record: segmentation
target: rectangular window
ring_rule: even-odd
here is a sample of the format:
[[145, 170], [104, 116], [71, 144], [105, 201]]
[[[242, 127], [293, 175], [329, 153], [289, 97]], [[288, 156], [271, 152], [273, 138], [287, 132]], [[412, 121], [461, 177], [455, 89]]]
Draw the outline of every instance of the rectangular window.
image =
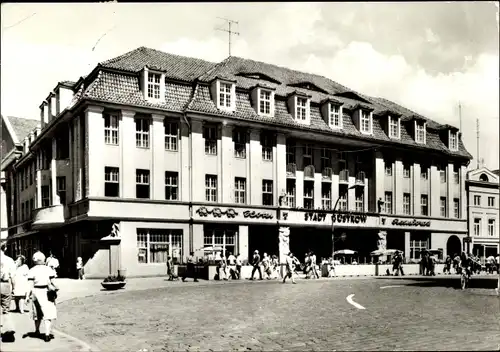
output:
[[34, 165], [33, 163], [29, 165], [29, 182], [30, 186], [33, 185], [33, 173]]
[[403, 196], [403, 214], [407, 215], [411, 215], [411, 195], [408, 193], [404, 193]]
[[[339, 171], [348, 170], [347, 159], [347, 154], [343, 152], [339, 152], [341, 153], [337, 153], [337, 160]], [[346, 181], [348, 181], [347, 179]]]
[[105, 114], [104, 117], [104, 131], [105, 143], [108, 144], [114, 145], [118, 145], [119, 141], [119, 120], [118, 115], [114, 114]]
[[332, 159], [330, 150], [326, 148], [322, 148], [321, 151], [321, 170], [323, 170], [326, 168], [331, 168], [331, 159]]
[[295, 208], [296, 202], [295, 203], [296, 189], [296, 184], [294, 179], [287, 179], [286, 192], [286, 203], [288, 207]]
[[206, 175], [205, 178], [206, 197], [206, 201], [209, 202], [217, 202], [217, 176], [215, 175]]
[[136, 147], [145, 148], [149, 148], [149, 140], [150, 126], [150, 122], [148, 119], [142, 118], [137, 118], [135, 119], [136, 131]]
[[493, 197], [488, 197], [488, 207], [495, 207], [495, 198]]
[[447, 216], [447, 203], [446, 205], [447, 200], [446, 197], [440, 197], [440, 216], [445, 217]]
[[312, 181], [304, 181], [304, 208], [307, 209], [314, 209], [314, 182]]
[[358, 190], [360, 189], [356, 189], [355, 194], [355, 206], [356, 212], [364, 212], [364, 189]]
[[413, 259], [421, 259], [421, 254], [423, 250], [428, 249], [427, 246], [427, 241], [425, 240], [410, 240], [410, 258]]
[[221, 255], [225, 257], [228, 252], [236, 253], [236, 232], [234, 231], [221, 228], [216, 228], [209, 230], [205, 230], [204, 235], [204, 247], [218, 247], [222, 249]]
[[57, 192], [59, 196], [60, 202], [60, 204], [65, 205], [66, 205], [66, 177], [64, 176], [57, 176], [56, 181], [57, 188]]
[[481, 206], [481, 196], [479, 195], [474, 195], [474, 206]]
[[459, 170], [456, 169], [456, 167], [454, 167], [453, 176], [454, 184], [459, 184], [460, 179], [459, 174]]
[[403, 166], [403, 177], [406, 178], [410, 178], [410, 173], [411, 175], [410, 168], [411, 170], [410, 166], [411, 165], [405, 164]]
[[449, 149], [452, 150], [458, 150], [457, 132], [450, 132]]
[[220, 107], [231, 108], [232, 104], [231, 103], [231, 91], [232, 85], [228, 83], [224, 83], [220, 82], [219, 93], [219, 101]]
[[24, 221], [25, 219], [25, 204], [23, 201], [21, 204], [21, 221]]
[[234, 152], [234, 156], [238, 158], [246, 158], [246, 131], [240, 130], [234, 130], [233, 132]]
[[303, 166], [305, 167], [311, 165], [313, 165], [313, 147], [311, 144], [307, 144], [304, 146], [303, 153]]
[[416, 141], [417, 143], [421, 143], [425, 144], [425, 124], [423, 123], [417, 123], [416, 126], [416, 131], [415, 135]]
[[175, 229], [171, 230], [161, 229], [137, 229], [137, 239], [138, 263], [142, 264], [155, 263], [166, 263], [168, 256], [172, 257], [174, 262], [181, 263], [182, 257], [183, 231]]
[[481, 232], [481, 219], [479, 218], [474, 218], [474, 236], [480, 236]]
[[119, 197], [119, 168], [115, 167], [105, 167], [105, 196], [108, 197]]
[[287, 141], [286, 144], [286, 160], [287, 164], [294, 164], [296, 163], [295, 152], [295, 142], [293, 141]]
[[297, 105], [296, 108], [296, 118], [297, 120], [306, 121], [307, 119], [307, 100], [308, 99], [304, 98], [297, 97], [296, 100]]
[[429, 215], [428, 210], [428, 195], [421, 195], [421, 215], [423, 216], [427, 216]]
[[422, 180], [428, 180], [428, 172], [429, 168], [426, 166], [421, 166], [421, 171], [420, 175]]
[[246, 179], [244, 178], [235, 178], [235, 195], [234, 193], [235, 199], [235, 203], [238, 204], [246, 204]]
[[392, 166], [393, 166], [392, 162], [388, 161], [386, 161], [384, 162], [385, 168], [385, 175], [388, 176], [392, 176]]
[[203, 130], [205, 142], [205, 154], [212, 155], [217, 155], [217, 128], [214, 126], [204, 126]]
[[42, 207], [46, 207], [50, 206], [50, 189], [48, 185], [44, 186], [41, 186], [42, 200]]
[[455, 198], [453, 200], [454, 213], [454, 217], [456, 218], [460, 218], [460, 204], [459, 199]]
[[392, 115], [389, 119], [389, 137], [394, 138], [399, 138], [399, 119], [396, 117], [392, 117]]
[[347, 185], [340, 185], [339, 188], [339, 200], [338, 207], [339, 211], [341, 211], [346, 212], [348, 209], [348, 189]]
[[262, 159], [266, 161], [272, 161], [273, 159], [273, 138], [271, 135], [267, 134], [262, 134], [261, 137], [262, 155]]
[[148, 98], [155, 99], [160, 99], [160, 97], [161, 75], [159, 74], [148, 72], [148, 77], [147, 94]]
[[56, 140], [56, 160], [61, 160], [68, 159], [69, 157], [69, 135], [68, 131], [64, 131], [67, 133], [62, 133], [55, 138]]
[[361, 110], [360, 113], [360, 128], [361, 132], [370, 134], [371, 132], [371, 128], [370, 113], [367, 111]]
[[149, 199], [150, 197], [150, 172], [149, 170], [141, 169], [136, 169], [136, 198], [143, 199]]
[[446, 179], [446, 166], [445, 168], [444, 166], [440, 168], [440, 181], [441, 183], [445, 183], [447, 182]]
[[493, 219], [488, 219], [488, 235], [492, 237], [495, 236], [495, 220]]
[[322, 182], [322, 208], [326, 210], [330, 210], [332, 206], [331, 202], [331, 183], [326, 182]]
[[166, 171], [165, 174], [165, 199], [168, 200], [179, 200], [178, 189], [178, 172], [172, 172]]
[[34, 199], [32, 199], [34, 198], [30, 199], [29, 204], [29, 218], [32, 218], [34, 207]]
[[273, 181], [271, 180], [263, 180], [262, 183], [262, 204], [268, 206], [272, 206], [273, 204], [274, 197], [273, 196]]
[[385, 208], [385, 213], [390, 214], [392, 214], [393, 211], [392, 206], [392, 192], [385, 192], [385, 198], [384, 202]]
[[272, 92], [261, 89], [259, 89], [259, 113], [265, 115], [270, 115], [271, 111], [271, 93]]
[[332, 127], [340, 128], [342, 127], [341, 120], [341, 107], [338, 105], [330, 103], [329, 120], [329, 125]]
[[29, 173], [26, 167], [24, 170], [24, 187], [27, 188], [28, 188], [29, 177]]
[[19, 174], [19, 180], [20, 190], [23, 191], [24, 189], [24, 182], [23, 171], [21, 170]]
[[176, 122], [169, 122], [165, 121], [164, 123], [165, 145], [165, 150], [172, 151], [177, 151], [178, 149], [178, 123]]

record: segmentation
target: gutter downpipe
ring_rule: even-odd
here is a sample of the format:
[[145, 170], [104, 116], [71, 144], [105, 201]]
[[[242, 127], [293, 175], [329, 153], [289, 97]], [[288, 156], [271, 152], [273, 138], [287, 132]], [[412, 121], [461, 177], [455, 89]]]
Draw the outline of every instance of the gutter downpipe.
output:
[[189, 139], [189, 161], [188, 165], [189, 179], [189, 212], [190, 216], [189, 227], [189, 252], [194, 251], [193, 240], [194, 233], [193, 232], [193, 224], [192, 220], [193, 216], [193, 203], [192, 205], [193, 197], [193, 175], [192, 171], [193, 159], [193, 144], [192, 127], [188, 119], [185, 110], [182, 115], [184, 120], [188, 127]]

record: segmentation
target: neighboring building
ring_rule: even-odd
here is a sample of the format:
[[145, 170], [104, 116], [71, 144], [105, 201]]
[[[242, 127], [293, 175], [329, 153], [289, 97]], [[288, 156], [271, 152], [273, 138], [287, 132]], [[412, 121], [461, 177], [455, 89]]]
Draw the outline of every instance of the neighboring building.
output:
[[466, 189], [468, 198], [469, 231], [471, 238], [471, 243], [470, 247], [471, 253], [484, 259], [490, 256], [497, 256], [500, 252], [499, 244], [500, 240], [499, 236], [499, 177], [497, 173], [491, 171], [484, 167], [467, 172]]
[[29, 139], [33, 140], [39, 131], [37, 128], [39, 125], [39, 121], [35, 120], [1, 115], [0, 120], [0, 129], [1, 133], [0, 142], [0, 159], [1, 163], [0, 180], [0, 225], [1, 239], [6, 239], [8, 235], [8, 221], [7, 194], [14, 196], [13, 192], [7, 192], [7, 184], [4, 169], [12, 165], [23, 152], [24, 149], [25, 139]]
[[[440, 124], [387, 100], [365, 96], [324, 77], [232, 56], [218, 64], [169, 54], [142, 47], [97, 65], [89, 75], [74, 82], [60, 82], [41, 105], [41, 133], [11, 170], [9, 181], [17, 199], [13, 206], [10, 235], [13, 252], [25, 253], [36, 247], [45, 251], [51, 250], [59, 257], [63, 272], [72, 273], [77, 255], [83, 257], [87, 277], [102, 277], [123, 265], [129, 276], [164, 274], [167, 254], [181, 261], [192, 251], [200, 257], [205, 246], [218, 246], [246, 257], [254, 250], [285, 255], [290, 249], [300, 256], [310, 248], [320, 257], [331, 256], [333, 218], [335, 229], [335, 249], [353, 249], [365, 258], [385, 239], [388, 248], [404, 250], [407, 259], [418, 259], [421, 248], [443, 248], [444, 254], [458, 252], [467, 233], [465, 184], [466, 168], [472, 156], [464, 148], [458, 128]], [[339, 204], [333, 217], [331, 210], [338, 198]]]

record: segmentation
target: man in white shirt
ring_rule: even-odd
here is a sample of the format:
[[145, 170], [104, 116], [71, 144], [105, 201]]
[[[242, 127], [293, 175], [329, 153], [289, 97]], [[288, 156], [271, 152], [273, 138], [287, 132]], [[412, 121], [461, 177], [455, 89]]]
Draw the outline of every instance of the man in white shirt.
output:
[[56, 259], [52, 252], [50, 252], [50, 254], [48, 258], [46, 260], [46, 265], [50, 267], [56, 274], [57, 277], [57, 270], [59, 267], [59, 262], [57, 258]]
[[238, 255], [236, 257], [235, 262], [236, 266], [236, 270], [237, 278], [240, 279], [241, 277], [242, 260], [241, 255], [239, 252]]
[[227, 259], [229, 271], [231, 279], [236, 279], [236, 258], [232, 253], [230, 251]]
[[1, 242], [0, 263], [0, 289], [1, 311], [1, 324], [0, 329], [2, 342], [15, 342], [15, 332], [13, 323], [10, 315], [10, 311], [12, 296], [12, 289], [13, 283], [12, 281], [15, 274], [16, 266], [15, 261], [10, 257], [5, 254], [6, 246], [6, 242]]

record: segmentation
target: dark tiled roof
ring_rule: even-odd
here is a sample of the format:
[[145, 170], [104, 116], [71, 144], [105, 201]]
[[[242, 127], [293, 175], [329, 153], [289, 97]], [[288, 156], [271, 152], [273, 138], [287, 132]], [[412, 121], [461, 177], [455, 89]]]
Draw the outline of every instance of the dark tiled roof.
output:
[[[85, 98], [115, 103], [156, 108], [178, 112], [185, 110], [230, 117], [234, 119], [253, 121], [314, 131], [328, 132], [333, 135], [356, 136], [368, 140], [394, 143], [394, 145], [410, 145], [417, 148], [440, 151], [450, 155], [473, 158], [465, 149], [460, 139], [458, 152], [450, 151], [442, 141], [438, 131], [441, 125], [412, 111], [386, 99], [370, 97], [354, 91], [327, 78], [260, 62], [234, 57], [230, 57], [217, 64], [195, 59], [165, 53], [152, 49], [142, 47], [100, 64], [102, 68], [92, 82], [84, 82], [75, 94], [72, 105]], [[384, 131], [378, 118], [373, 118], [373, 136], [362, 135], [354, 125], [349, 112], [361, 102], [349, 97], [334, 94], [351, 92], [370, 102], [362, 104], [372, 109], [376, 116], [388, 111], [401, 114], [403, 121], [408, 121], [415, 116], [425, 119], [429, 128], [427, 132], [427, 145], [417, 144], [412, 137], [409, 125], [401, 124], [401, 140], [390, 139]], [[158, 69], [166, 73], [167, 77], [165, 102], [156, 103], [145, 101], [137, 73], [145, 66]], [[236, 112], [232, 113], [218, 110], [212, 99], [208, 84], [218, 77], [236, 81]], [[275, 89], [275, 117], [262, 117], [257, 114], [251, 104], [249, 90], [260, 83]], [[311, 95], [311, 124], [308, 126], [297, 123], [288, 111], [285, 97], [294, 91]], [[328, 97], [344, 103], [343, 130], [332, 130], [323, 120], [320, 113], [319, 104]], [[287, 85], [308, 82], [329, 94]], [[244, 74], [259, 74], [261, 78], [244, 77]], [[105, 67], [123, 72], [108, 72]], [[175, 83], [170, 81], [185, 81], [187, 84]], [[196, 80], [195, 89], [191, 88]]]
[[495, 174], [500, 176], [500, 169], [498, 169], [496, 170], [491, 171]]
[[30, 132], [40, 125], [40, 121], [32, 119], [16, 117], [12, 116], [5, 117], [8, 119], [20, 143], [27, 136], [28, 136]]
[[100, 63], [100, 66], [135, 73], [141, 71], [146, 65], [149, 68], [165, 72], [167, 78], [184, 81], [192, 81], [212, 68], [216, 64], [204, 60], [186, 57], [167, 53], [153, 49], [144, 47], [140, 47], [117, 57]]

